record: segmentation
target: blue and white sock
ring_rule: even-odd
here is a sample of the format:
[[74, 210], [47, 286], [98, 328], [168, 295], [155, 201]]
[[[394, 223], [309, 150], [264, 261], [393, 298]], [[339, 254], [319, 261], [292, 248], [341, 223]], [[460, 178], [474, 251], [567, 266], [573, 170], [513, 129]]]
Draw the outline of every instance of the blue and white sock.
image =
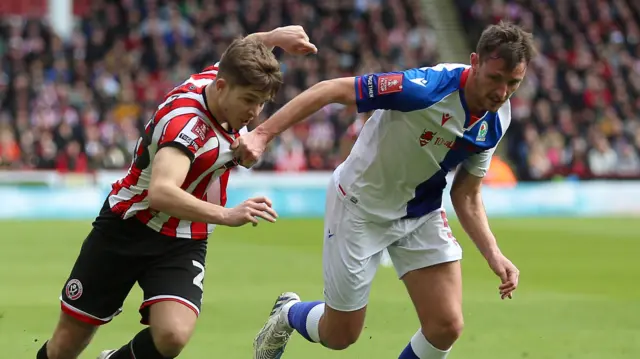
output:
[[297, 302], [290, 306], [285, 305], [283, 309], [288, 319], [289, 325], [296, 330], [306, 339], [311, 342], [316, 343], [320, 343], [319, 326], [319, 322], [324, 312], [324, 303], [320, 301], [316, 301], [314, 302]]
[[410, 342], [400, 355], [398, 359], [445, 359], [448, 355], [451, 349], [451, 348], [445, 351], [436, 348], [426, 339], [421, 330], [419, 330], [412, 338]]

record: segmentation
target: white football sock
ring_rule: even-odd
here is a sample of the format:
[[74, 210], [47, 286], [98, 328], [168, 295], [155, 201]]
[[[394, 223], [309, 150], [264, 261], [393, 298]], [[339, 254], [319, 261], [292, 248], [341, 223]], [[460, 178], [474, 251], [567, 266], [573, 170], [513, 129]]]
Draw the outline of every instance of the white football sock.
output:
[[418, 330], [416, 334], [412, 338], [410, 344], [411, 347], [416, 356], [421, 359], [445, 359], [448, 355], [451, 349], [451, 348], [445, 351], [436, 348], [426, 339], [421, 330]]
[[307, 317], [307, 321], [306, 326], [309, 337], [315, 342], [318, 343], [320, 342], [319, 327], [319, 322], [324, 312], [325, 306], [324, 302], [314, 307], [309, 313]]

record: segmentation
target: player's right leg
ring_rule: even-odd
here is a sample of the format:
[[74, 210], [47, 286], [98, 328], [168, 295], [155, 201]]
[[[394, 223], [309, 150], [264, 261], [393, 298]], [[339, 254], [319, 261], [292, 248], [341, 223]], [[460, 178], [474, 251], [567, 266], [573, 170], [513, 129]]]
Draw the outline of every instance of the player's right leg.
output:
[[124, 300], [135, 282], [136, 274], [131, 266], [124, 262], [125, 258], [117, 250], [119, 243], [108, 234], [93, 229], [89, 234], [82, 245], [81, 250], [69, 277], [62, 290], [61, 298], [61, 306], [62, 312], [58, 323], [50, 340], [44, 343], [37, 355], [36, 359], [74, 359], [78, 357], [89, 343], [98, 327], [109, 322], [120, 312]]
[[60, 316], [60, 318], [52, 336], [41, 348], [35, 357], [38, 359], [73, 359], [77, 358], [90, 342], [98, 327], [94, 325], [83, 322], [63, 312]]
[[347, 210], [332, 186], [328, 189], [325, 216], [325, 233], [323, 253], [324, 283], [325, 301], [301, 302], [297, 294], [289, 292], [281, 294], [274, 305], [268, 321], [254, 340], [254, 359], [275, 359], [281, 356], [291, 333], [295, 330], [310, 342], [319, 343], [331, 349], [339, 350], [344, 349], [356, 342], [363, 328], [367, 304], [372, 280], [380, 263], [386, 230], [385, 225], [372, 224], [356, 216]]

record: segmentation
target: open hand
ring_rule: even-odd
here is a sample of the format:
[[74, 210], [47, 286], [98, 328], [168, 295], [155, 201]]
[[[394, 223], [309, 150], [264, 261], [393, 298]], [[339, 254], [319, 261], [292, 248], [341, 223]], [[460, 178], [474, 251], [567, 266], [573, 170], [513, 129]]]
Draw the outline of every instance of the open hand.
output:
[[272, 201], [265, 197], [257, 197], [246, 200], [236, 207], [228, 209], [226, 213], [225, 220], [223, 224], [228, 226], [235, 227], [241, 226], [248, 223], [252, 223], [255, 227], [259, 222], [258, 217], [271, 222], [275, 222], [278, 215], [272, 207]]
[[510, 300], [513, 296], [513, 292], [517, 289], [519, 278], [519, 271], [511, 261], [502, 254], [498, 254], [488, 259], [488, 264], [497, 276], [500, 277], [502, 283], [499, 288], [501, 299], [509, 298]]

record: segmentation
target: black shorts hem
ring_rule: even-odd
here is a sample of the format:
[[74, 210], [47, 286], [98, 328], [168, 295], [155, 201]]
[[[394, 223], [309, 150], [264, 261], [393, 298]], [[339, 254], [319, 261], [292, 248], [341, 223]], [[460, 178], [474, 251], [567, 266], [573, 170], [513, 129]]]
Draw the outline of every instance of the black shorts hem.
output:
[[106, 318], [98, 318], [98, 317], [85, 312], [68, 303], [61, 297], [60, 299], [61, 311], [67, 315], [81, 322], [95, 326], [101, 326], [106, 324], [110, 322], [118, 315], [122, 312], [122, 307], [112, 315]]
[[139, 309], [141, 317], [140, 323], [144, 325], [149, 325], [149, 320], [150, 310], [151, 306], [157, 303], [162, 302], [170, 301], [175, 302], [181, 304], [190, 309], [195, 313], [196, 317], [199, 317], [201, 309], [198, 305], [186, 299], [179, 296], [171, 295], [160, 295], [144, 300]]

